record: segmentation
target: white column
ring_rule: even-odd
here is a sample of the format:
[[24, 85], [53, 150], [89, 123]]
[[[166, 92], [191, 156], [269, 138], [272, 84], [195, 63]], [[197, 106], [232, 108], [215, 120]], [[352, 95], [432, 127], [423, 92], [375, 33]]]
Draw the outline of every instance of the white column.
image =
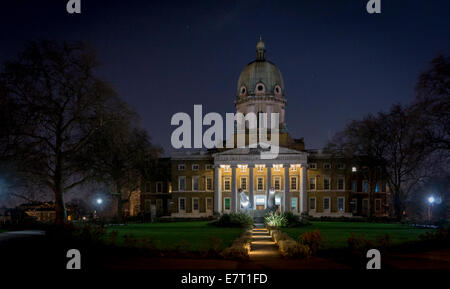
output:
[[221, 213], [221, 200], [220, 185], [221, 181], [220, 174], [220, 165], [215, 165], [214, 182], [214, 212], [217, 213]]
[[231, 165], [232, 171], [232, 212], [237, 212], [238, 210], [238, 205], [237, 207], [238, 202], [237, 197], [237, 182], [236, 165]]
[[290, 200], [289, 187], [289, 171], [290, 165], [288, 164], [283, 164], [284, 168], [284, 206], [283, 211], [290, 211], [290, 207], [289, 204]]
[[271, 170], [272, 166], [273, 165], [269, 164], [267, 166], [266, 164], [267, 172], [267, 182], [266, 180], [267, 188], [267, 196], [266, 201], [268, 209], [273, 207], [273, 200], [271, 200], [270, 192], [271, 186]]
[[301, 177], [301, 181], [300, 200], [300, 213], [307, 212], [307, 173], [306, 164], [302, 164]]
[[253, 174], [254, 164], [248, 164], [249, 174], [249, 201], [250, 207], [253, 211], [255, 209], [254, 206], [254, 201], [253, 184]]

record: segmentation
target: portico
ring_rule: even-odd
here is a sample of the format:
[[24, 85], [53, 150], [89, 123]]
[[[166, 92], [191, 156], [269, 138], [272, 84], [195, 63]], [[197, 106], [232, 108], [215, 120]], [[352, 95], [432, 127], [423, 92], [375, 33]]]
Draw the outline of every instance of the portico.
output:
[[[307, 188], [306, 181], [307, 156], [305, 152], [298, 151], [282, 147], [280, 147], [278, 156], [274, 159], [267, 160], [261, 158], [260, 149], [238, 148], [214, 154], [213, 154], [215, 170], [214, 213], [234, 212], [238, 212], [244, 209], [253, 210], [263, 210], [275, 206], [281, 211], [291, 211], [294, 213], [299, 214], [306, 211]], [[249, 202], [248, 207], [243, 207], [240, 201], [239, 188], [248, 196]]]

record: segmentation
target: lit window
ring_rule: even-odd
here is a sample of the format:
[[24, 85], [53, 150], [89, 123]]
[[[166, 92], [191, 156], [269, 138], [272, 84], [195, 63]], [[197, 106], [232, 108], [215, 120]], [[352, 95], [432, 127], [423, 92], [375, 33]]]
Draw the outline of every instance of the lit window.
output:
[[292, 197], [291, 200], [291, 211], [296, 212], [297, 210], [297, 197]]
[[352, 168], [352, 172], [356, 172], [357, 170], [357, 169], [354, 165]]
[[297, 177], [291, 177], [291, 190], [297, 190]]
[[277, 176], [274, 180], [274, 186], [275, 190], [279, 190], [281, 189], [280, 184], [280, 178], [278, 177]]
[[247, 178], [241, 178], [241, 188], [242, 190], [246, 190], [247, 188]]
[[352, 182], [352, 190], [353, 192], [357, 192], [357, 183], [354, 179]]
[[262, 190], [264, 189], [263, 184], [263, 178], [259, 177], [258, 179], [257, 177], [257, 188], [258, 190]]
[[224, 190], [226, 191], [230, 191], [231, 189], [231, 182], [230, 178], [225, 178], [224, 181]]
[[226, 211], [230, 210], [231, 206], [230, 202], [230, 198], [225, 198], [224, 201], [224, 208]]

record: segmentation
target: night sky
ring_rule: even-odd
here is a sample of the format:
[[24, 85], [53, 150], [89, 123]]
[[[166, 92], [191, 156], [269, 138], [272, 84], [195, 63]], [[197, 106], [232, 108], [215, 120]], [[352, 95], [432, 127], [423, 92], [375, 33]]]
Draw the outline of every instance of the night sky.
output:
[[166, 154], [170, 153], [171, 117], [176, 112], [193, 113], [193, 104], [203, 104], [203, 112], [235, 112], [234, 103], [238, 77], [243, 67], [255, 58], [255, 46], [260, 34], [266, 44], [267, 58], [277, 64], [284, 78], [287, 102], [287, 128], [294, 138], [304, 137], [308, 149], [322, 147], [333, 134], [342, 129], [349, 120], [359, 118], [368, 113], [388, 109], [394, 102], [409, 103], [414, 95], [414, 86], [419, 73], [427, 68], [429, 61], [439, 53], [450, 54], [450, 1], [382, 0], [382, 14], [367, 14], [365, 7], [368, 0], [338, 1], [334, 0], [274, 1], [116, 1], [82, 0], [82, 14], [69, 15], [66, 11], [67, 0], [4, 0], [0, 7], [0, 62], [14, 57], [29, 40], [47, 39], [87, 41], [95, 47], [102, 66], [98, 73], [113, 86], [122, 97], [141, 115], [143, 127], [147, 129], [154, 142], [164, 147]]

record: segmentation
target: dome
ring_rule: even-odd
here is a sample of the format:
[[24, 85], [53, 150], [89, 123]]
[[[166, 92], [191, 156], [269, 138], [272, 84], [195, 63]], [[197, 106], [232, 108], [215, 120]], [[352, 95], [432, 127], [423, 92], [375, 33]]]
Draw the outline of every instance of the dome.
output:
[[248, 64], [242, 71], [238, 80], [237, 93], [238, 96], [252, 96], [257, 95], [278, 96], [280, 97], [284, 95], [284, 83], [280, 72], [276, 65], [265, 59], [265, 46], [261, 39], [257, 44], [256, 49], [256, 60]]

